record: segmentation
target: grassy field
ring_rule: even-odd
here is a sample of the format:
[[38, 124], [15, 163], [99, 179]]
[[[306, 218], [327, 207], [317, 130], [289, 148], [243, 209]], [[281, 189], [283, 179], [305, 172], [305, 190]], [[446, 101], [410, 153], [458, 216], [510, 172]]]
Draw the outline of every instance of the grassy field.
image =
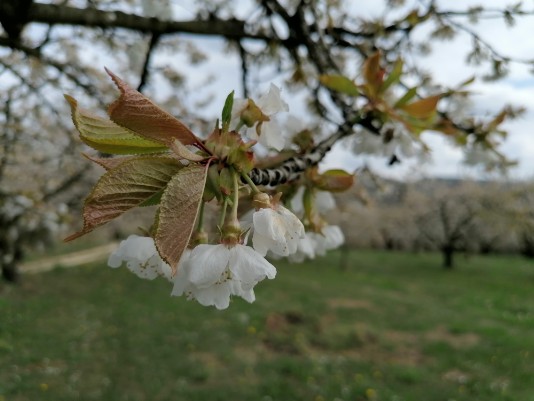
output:
[[112, 270], [100, 264], [27, 276], [19, 288], [0, 284], [0, 401], [70, 400], [223, 400], [400, 401], [493, 400], [534, 401], [534, 263], [519, 258], [487, 257], [459, 258], [457, 271], [441, 271], [439, 255], [358, 251], [346, 255], [346, 270], [340, 268], [341, 253], [303, 265], [278, 264], [278, 278], [257, 286], [257, 302], [251, 305], [236, 299], [225, 312], [207, 308], [180, 298], [169, 298], [170, 284], [164, 281], [141, 281], [124, 269]]

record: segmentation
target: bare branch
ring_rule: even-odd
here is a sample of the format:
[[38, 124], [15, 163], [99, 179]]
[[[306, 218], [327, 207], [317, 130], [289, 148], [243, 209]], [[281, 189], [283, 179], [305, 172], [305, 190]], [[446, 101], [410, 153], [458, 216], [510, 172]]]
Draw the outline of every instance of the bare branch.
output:
[[152, 34], [148, 49], [146, 53], [140, 80], [137, 90], [141, 93], [148, 80], [150, 60], [153, 53], [159, 41], [160, 35], [158, 34]]

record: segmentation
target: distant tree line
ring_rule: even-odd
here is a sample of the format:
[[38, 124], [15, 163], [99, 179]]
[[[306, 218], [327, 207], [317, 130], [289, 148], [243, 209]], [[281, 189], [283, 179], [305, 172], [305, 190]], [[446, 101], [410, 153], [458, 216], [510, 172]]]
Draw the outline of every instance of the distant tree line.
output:
[[392, 250], [441, 251], [444, 269], [453, 269], [455, 262], [455, 255], [459, 253], [478, 253], [482, 254], [499, 253], [520, 254], [534, 259], [534, 186], [530, 183], [478, 182], [455, 180], [425, 180], [409, 183], [373, 178], [367, 173], [360, 176], [359, 185], [349, 194], [345, 194], [339, 199], [341, 206], [337, 219], [346, 234], [348, 247], [371, 248]]

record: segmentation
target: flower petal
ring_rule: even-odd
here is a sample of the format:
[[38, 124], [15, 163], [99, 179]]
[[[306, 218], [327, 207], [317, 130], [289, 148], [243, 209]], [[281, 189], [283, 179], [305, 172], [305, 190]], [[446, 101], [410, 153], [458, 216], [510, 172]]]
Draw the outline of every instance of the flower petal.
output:
[[252, 239], [252, 245], [253, 247], [260, 255], [265, 256], [269, 250], [270, 250], [275, 246], [276, 242], [272, 240], [272, 239], [260, 234], [259, 232], [255, 231], [254, 231]]
[[200, 288], [212, 286], [220, 280], [223, 273], [227, 268], [230, 256], [229, 250], [224, 244], [214, 245], [201, 244], [194, 248], [192, 251], [189, 262], [191, 266], [190, 277], [190, 281], [196, 286]]
[[266, 278], [273, 279], [276, 275], [276, 268], [257, 252], [252, 248], [238, 244], [230, 249], [230, 269], [234, 278], [242, 283], [242, 288], [246, 290], [250, 289], [258, 282]]
[[315, 200], [315, 204], [319, 212], [325, 212], [333, 209], [336, 207], [336, 203], [334, 198], [331, 192], [325, 191], [317, 191]]
[[277, 121], [272, 119], [263, 123], [261, 127], [261, 134], [259, 138], [259, 142], [263, 145], [268, 148], [272, 148], [280, 152], [285, 146], [285, 139], [283, 135], [282, 131]]
[[285, 230], [284, 222], [280, 220], [278, 214], [273, 210], [269, 208], [265, 208], [257, 211], [253, 214], [253, 221], [254, 231], [261, 235], [271, 239], [275, 241], [284, 241], [285, 234], [286, 228]]
[[261, 96], [258, 100], [257, 105], [261, 109], [263, 113], [270, 116], [276, 113], [283, 111], [289, 111], [289, 107], [287, 103], [283, 101], [280, 95], [280, 89], [275, 85], [271, 83], [270, 88], [268, 93]]
[[231, 283], [228, 281], [223, 283], [218, 284], [205, 288], [201, 288], [197, 289], [193, 292], [193, 296], [201, 305], [206, 306], [214, 306], [220, 310], [228, 308], [230, 302], [231, 288]]

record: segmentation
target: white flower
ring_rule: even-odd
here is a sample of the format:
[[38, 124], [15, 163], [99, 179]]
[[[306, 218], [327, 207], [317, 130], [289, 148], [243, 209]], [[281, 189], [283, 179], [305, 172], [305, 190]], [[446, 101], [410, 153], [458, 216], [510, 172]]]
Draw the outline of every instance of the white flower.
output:
[[184, 294], [190, 299], [195, 299], [204, 306], [214, 306], [218, 309], [226, 309], [229, 305], [231, 295], [239, 296], [249, 302], [253, 302], [255, 298], [253, 287], [260, 281], [266, 278], [273, 279], [277, 273], [275, 267], [250, 247], [238, 244], [231, 246], [222, 244], [216, 245], [209, 245], [203, 244], [197, 246], [187, 255], [185, 261], [180, 263], [172, 294], [178, 296]]
[[353, 140], [353, 150], [356, 154], [360, 154], [379, 155], [391, 154], [391, 146], [388, 146], [388, 144], [384, 144], [382, 136], [363, 130], [357, 133]]
[[[336, 204], [335, 200], [331, 192], [325, 191], [315, 190], [315, 201], [314, 205], [318, 213], [324, 213], [335, 208]], [[291, 208], [297, 215], [301, 215], [304, 213], [303, 198], [304, 197], [305, 187], [301, 185], [291, 200]]]
[[248, 105], [248, 99], [245, 99], [235, 98], [233, 102], [231, 116], [232, 128], [236, 129], [235, 128], [241, 117], [241, 113], [245, 110]]
[[416, 152], [414, 147], [414, 143], [413, 139], [409, 133], [404, 130], [400, 130], [395, 140], [397, 144], [397, 151], [405, 157], [410, 158], [414, 156]]
[[314, 233], [306, 232], [305, 237], [299, 240], [296, 252], [288, 257], [289, 261], [296, 263], [300, 263], [307, 259], [315, 259], [315, 242]]
[[[252, 243], [255, 250], [263, 256], [269, 251], [280, 256], [287, 256], [296, 252], [299, 239], [304, 237], [305, 233], [304, 226], [297, 216], [280, 204], [276, 204], [269, 208], [263, 208], [256, 211], [252, 214], [252, 222], [246, 220], [243, 224], [244, 228], [251, 227], [252, 235]], [[249, 214], [248, 219], [251, 219]]]
[[125, 262], [128, 269], [141, 278], [152, 280], [161, 275], [171, 281], [172, 272], [171, 268], [167, 263], [162, 260], [157, 251], [153, 238], [134, 235], [130, 235], [127, 239], [121, 242], [118, 248], [109, 256], [108, 265], [113, 268], [118, 268]]
[[470, 166], [475, 166], [479, 165], [484, 167], [487, 171], [495, 168], [500, 165], [500, 161], [496, 153], [491, 149], [485, 149], [482, 144], [475, 143], [470, 147], [464, 149], [465, 155], [464, 163]]
[[322, 256], [326, 255], [326, 251], [336, 249], [344, 243], [344, 236], [339, 226], [328, 225], [323, 227], [320, 233], [312, 232], [306, 232], [305, 238], [301, 239], [298, 244], [297, 250], [295, 254], [289, 256], [290, 261], [299, 263], [306, 259], [313, 259], [317, 255]]
[[289, 115], [286, 120], [284, 126], [288, 133], [290, 137], [293, 137], [298, 134], [305, 130], [307, 128], [303, 121], [293, 115]]
[[280, 93], [280, 89], [276, 85], [272, 84], [270, 86], [269, 92], [265, 94], [260, 97], [257, 103], [258, 107], [263, 111], [263, 113], [269, 116], [275, 115], [276, 113], [285, 111], [285, 112], [289, 111], [289, 107], [287, 103], [282, 99]]
[[328, 225], [322, 228], [322, 236], [324, 239], [324, 247], [325, 251], [332, 250], [337, 248], [341, 246], [345, 241], [344, 235], [342, 231], [339, 226], [335, 225]]
[[403, 125], [398, 122], [385, 122], [380, 129], [380, 136], [366, 131], [359, 132], [353, 140], [353, 151], [358, 154], [362, 154], [379, 155], [389, 157], [396, 153], [399, 156], [410, 157], [414, 156], [416, 152], [414, 145], [414, 139]]
[[[257, 130], [257, 125], [248, 128], [246, 133], [249, 138], [257, 141], [268, 148], [273, 148], [279, 151], [283, 149], [285, 144], [285, 140], [280, 126], [274, 117], [277, 113], [290, 110], [287, 103], [281, 99], [280, 90], [276, 85], [271, 84], [269, 92], [261, 96], [255, 104], [269, 120], [261, 122], [260, 129], [260, 135], [259, 136]], [[235, 99], [232, 110], [232, 120], [239, 119], [241, 114], [248, 105], [248, 100]]]
[[396, 153], [400, 156], [408, 157], [413, 157], [415, 153], [414, 144], [414, 140], [404, 125], [398, 122], [387, 122], [382, 127], [380, 131], [382, 136], [389, 136], [391, 139], [385, 149], [385, 155], [389, 157], [392, 153]]

